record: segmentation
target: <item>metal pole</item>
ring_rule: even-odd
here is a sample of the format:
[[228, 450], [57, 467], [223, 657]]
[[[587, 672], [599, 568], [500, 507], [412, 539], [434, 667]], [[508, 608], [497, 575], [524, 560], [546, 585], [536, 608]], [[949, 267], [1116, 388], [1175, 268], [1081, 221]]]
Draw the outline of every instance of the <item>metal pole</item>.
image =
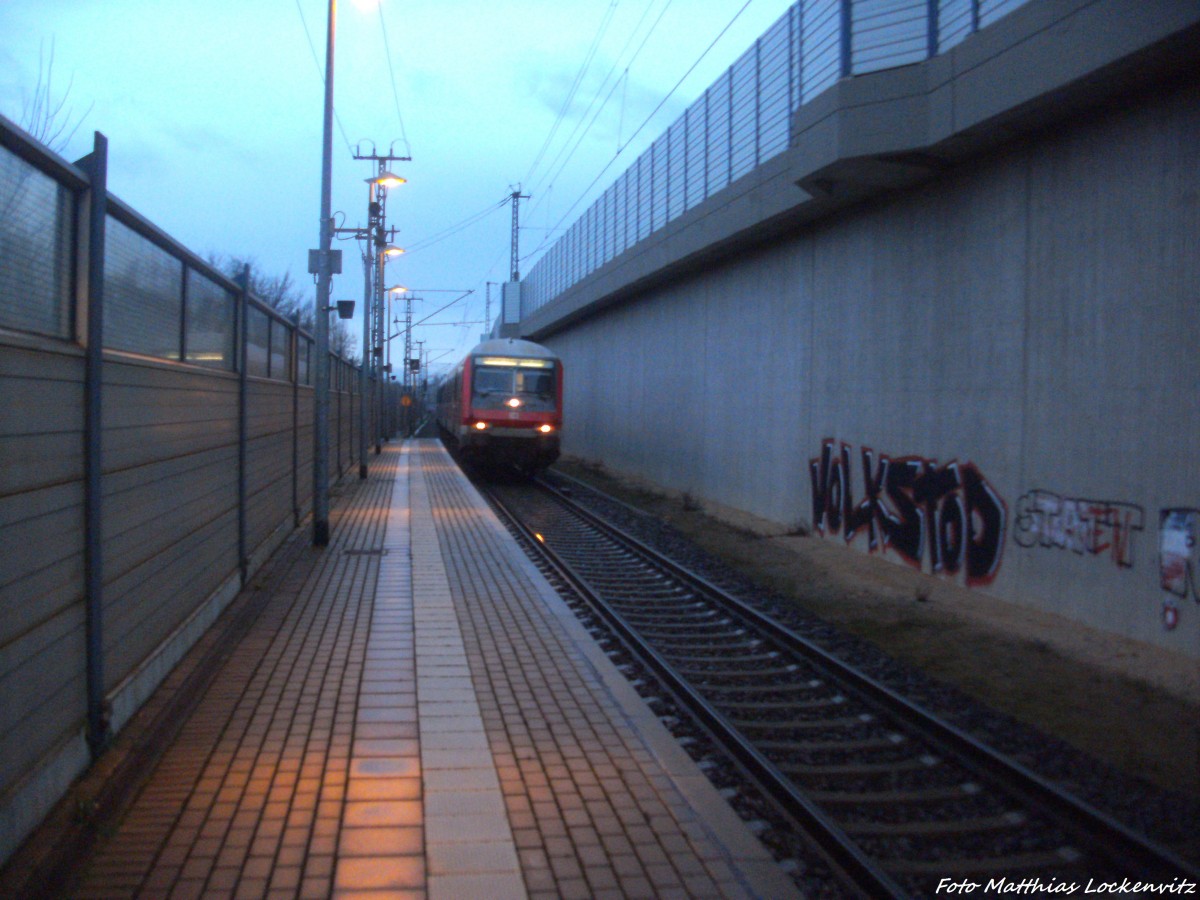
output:
[[383, 399], [386, 387], [385, 378], [386, 374], [383, 370], [383, 342], [385, 337], [382, 308], [383, 304], [386, 257], [383, 253], [377, 251], [376, 279], [374, 305], [374, 344], [373, 348], [376, 394], [373, 412], [375, 416], [374, 438], [376, 455], [381, 454], [383, 422]]
[[238, 420], [238, 508], [238, 562], [242, 586], [246, 584], [248, 577], [247, 531], [247, 458], [248, 432], [248, 329], [250, 266], [245, 264], [239, 280], [240, 289], [238, 301], [238, 339], [237, 343], [239, 383]]
[[298, 309], [294, 317], [290, 341], [292, 366], [289, 375], [292, 382], [292, 479], [293, 527], [298, 528], [301, 523], [299, 496], [299, 365], [301, 315]]
[[328, 9], [327, 52], [325, 79], [319, 252], [317, 262], [317, 283], [315, 316], [316, 346], [313, 482], [313, 545], [326, 546], [329, 541], [329, 483], [328, 466], [329, 444], [329, 330], [328, 313], [332, 273], [331, 247], [333, 226], [331, 208], [333, 101], [336, 0], [330, 0]]
[[932, 58], [938, 54], [940, 29], [939, 18], [939, 10], [940, 4], [939, 0], [927, 0], [927, 57]]
[[387, 398], [385, 405], [385, 416], [387, 424], [386, 436], [390, 439], [394, 431], [392, 419], [392, 379], [391, 342], [389, 333], [391, 324], [390, 319], [392, 297], [390, 293], [385, 293], [383, 318], [385, 326], [384, 339], [385, 350], [384, 355], [385, 382], [388, 388]]
[[[359, 402], [359, 474], [360, 480], [366, 479], [368, 474], [367, 458], [368, 454], [368, 405], [369, 387], [368, 378], [370, 354], [370, 314], [372, 291], [372, 255], [373, 239], [369, 237], [367, 242], [368, 250], [363, 259], [364, 267], [364, 288], [362, 313], [363, 321], [363, 332], [359, 378], [360, 391]], [[373, 203], [374, 185], [370, 189], [372, 205]], [[372, 219], [369, 212], [369, 224]]]
[[844, 78], [853, 74], [853, 15], [851, 0], [840, 0], [840, 76]]
[[[377, 455], [381, 454], [381, 447], [384, 436], [385, 399], [387, 387], [383, 353], [386, 334], [384, 307], [386, 267], [386, 212], [387, 190], [381, 184], [376, 191], [377, 211], [377, 224], [375, 248], [375, 257], [377, 262], [374, 304], [375, 342], [373, 348], [377, 393], [375, 409], [375, 451]], [[382, 175], [384, 163], [377, 160], [377, 177]]]
[[109, 718], [105, 702], [103, 628], [103, 514], [102, 415], [103, 332], [105, 230], [107, 210], [107, 138], [95, 131], [93, 152], [79, 162], [88, 172], [90, 187], [88, 234], [85, 379], [84, 418], [85, 445], [84, 466], [84, 541], [87, 727], [86, 738], [93, 760], [100, 756], [110, 741]]
[[[411, 399], [411, 393], [412, 381], [410, 369], [410, 360], [412, 356], [412, 306], [413, 296], [410, 292], [406, 294], [405, 303], [406, 315], [405, 324], [405, 347], [403, 364], [404, 368], [404, 394]], [[405, 437], [410, 436], [411, 414], [411, 405], [404, 408], [404, 429]]]

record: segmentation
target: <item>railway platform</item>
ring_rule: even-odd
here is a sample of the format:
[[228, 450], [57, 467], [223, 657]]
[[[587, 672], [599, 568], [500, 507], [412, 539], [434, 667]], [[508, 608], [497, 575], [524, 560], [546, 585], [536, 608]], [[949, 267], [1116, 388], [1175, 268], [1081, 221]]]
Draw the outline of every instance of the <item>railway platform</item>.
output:
[[[0, 887], [23, 890], [38, 881], [72, 897], [430, 897], [795, 897], [793, 884], [624, 679], [533, 566], [437, 442], [417, 440], [386, 446], [367, 480], [347, 485], [334, 510], [331, 546], [315, 551], [302, 531], [293, 537], [205, 637], [68, 800], [98, 822], [95, 839], [79, 842], [80, 827], [54, 815], [11, 862]], [[62, 869], [67, 831], [86, 850]], [[36, 872], [58, 858], [56, 871]]]

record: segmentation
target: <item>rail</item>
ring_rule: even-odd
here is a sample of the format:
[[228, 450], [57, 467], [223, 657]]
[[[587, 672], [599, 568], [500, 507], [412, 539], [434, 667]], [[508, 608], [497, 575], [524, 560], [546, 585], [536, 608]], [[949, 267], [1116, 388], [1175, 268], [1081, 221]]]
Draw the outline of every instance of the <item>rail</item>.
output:
[[490, 497], [527, 537], [526, 546], [553, 559], [555, 569], [620, 636], [621, 640], [769, 796], [776, 800], [868, 896], [932, 895], [933, 875], [969, 872], [984, 863], [1015, 878], [1034, 873], [1107, 873], [1136, 880], [1200, 876], [1186, 861], [901, 696], [553, 489], [540, 493], [505, 490], [506, 504], [491, 490]]

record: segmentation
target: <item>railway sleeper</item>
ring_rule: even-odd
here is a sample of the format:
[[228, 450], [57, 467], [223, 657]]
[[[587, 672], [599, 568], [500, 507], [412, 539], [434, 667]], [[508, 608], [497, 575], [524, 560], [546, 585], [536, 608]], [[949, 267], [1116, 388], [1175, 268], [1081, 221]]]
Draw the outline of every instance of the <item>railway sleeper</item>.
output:
[[780, 654], [775, 651], [748, 653], [742, 653], [734, 657], [729, 652], [729, 648], [714, 646], [703, 655], [693, 652], [686, 653], [659, 646], [659, 650], [670, 655], [671, 660], [677, 664], [697, 663], [701, 664], [713, 661], [735, 662], [741, 664], [772, 662], [780, 658]]
[[878, 860], [879, 864], [891, 874], [908, 875], [924, 875], [937, 877], [963, 875], [983, 875], [992, 876], [1002, 874], [1006, 871], [1018, 873], [1023, 877], [1059, 873], [1082, 857], [1079, 851], [1072, 847], [1064, 846], [1053, 850], [994, 856], [989, 858], [957, 858], [915, 859], [906, 857]]
[[928, 836], [959, 835], [1008, 830], [1025, 824], [1028, 818], [1024, 813], [1014, 811], [996, 815], [957, 819], [946, 821], [866, 822], [840, 823], [843, 831], [853, 836]]
[[789, 776], [807, 777], [836, 775], [849, 777], [899, 773], [906, 771], [919, 771], [929, 768], [928, 756], [918, 756], [902, 760], [873, 763], [866, 762], [856, 763], [803, 763], [790, 760], [778, 761], [775, 764]]
[[846, 806], [857, 807], [932, 804], [961, 801], [978, 793], [978, 786], [973, 783], [966, 783], [895, 790], [871, 791], [806, 791], [806, 796], [822, 807]]
[[755, 686], [743, 684], [725, 685], [706, 685], [705, 690], [715, 693], [734, 694], [745, 694], [748, 699], [728, 698], [725, 702], [730, 706], [748, 710], [755, 709], [797, 709], [827, 706], [838, 706], [846, 702], [844, 695], [837, 694], [806, 700], [789, 698], [785, 700], [774, 699], [777, 695], [786, 694], [812, 695], [817, 690], [810, 681], [794, 682], [784, 684]]
[[744, 641], [726, 640], [719, 641], [713, 638], [708, 638], [713, 643], [702, 643], [693, 639], [675, 639], [665, 637], [655, 640], [656, 649], [675, 658], [688, 658], [689, 654], [702, 653], [708, 655], [724, 655], [736, 652], [754, 653], [764, 643], [756, 638]]
[[872, 717], [860, 715], [829, 718], [797, 719], [789, 715], [794, 708], [790, 705], [785, 709], [779, 711], [789, 713], [787, 718], [778, 719], [762, 718], [749, 719], [743, 716], [729, 716], [730, 722], [742, 731], [767, 730], [817, 730], [856, 729], [871, 724], [876, 720]]
[[692, 622], [715, 620], [716, 624], [727, 625], [733, 624], [729, 618], [719, 611], [706, 607], [699, 609], [684, 607], [675, 607], [663, 608], [646, 606], [648, 599], [641, 595], [631, 594], [617, 598], [606, 594], [603, 598], [614, 606], [618, 604], [629, 605], [629, 609], [622, 608], [618, 609], [626, 618], [653, 623], [663, 623], [676, 625], [676, 634], [680, 627]]
[[827, 751], [855, 753], [878, 749], [893, 749], [906, 739], [901, 735], [887, 735], [859, 739], [849, 738], [845, 740], [803, 741], [780, 739], [755, 740], [755, 746], [764, 751], [801, 751], [806, 753]]

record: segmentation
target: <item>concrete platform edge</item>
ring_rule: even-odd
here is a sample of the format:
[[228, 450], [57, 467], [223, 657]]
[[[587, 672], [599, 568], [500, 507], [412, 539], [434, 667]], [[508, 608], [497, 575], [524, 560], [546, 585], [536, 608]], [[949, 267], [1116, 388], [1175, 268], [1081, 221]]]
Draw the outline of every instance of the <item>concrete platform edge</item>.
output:
[[[538, 592], [538, 597], [553, 614], [615, 702], [628, 723], [637, 733], [695, 814], [695, 821], [717, 846], [725, 848], [731, 864], [745, 888], [755, 895], [774, 898], [798, 895], [795, 885], [745, 823], [729, 805], [605, 654], [569, 608], [519, 547], [490, 509], [484, 521], [502, 537], [515, 567], [523, 571]], [[464, 489], [486, 508], [486, 502], [461, 471], [456, 471], [454, 477], [460, 479]]]

